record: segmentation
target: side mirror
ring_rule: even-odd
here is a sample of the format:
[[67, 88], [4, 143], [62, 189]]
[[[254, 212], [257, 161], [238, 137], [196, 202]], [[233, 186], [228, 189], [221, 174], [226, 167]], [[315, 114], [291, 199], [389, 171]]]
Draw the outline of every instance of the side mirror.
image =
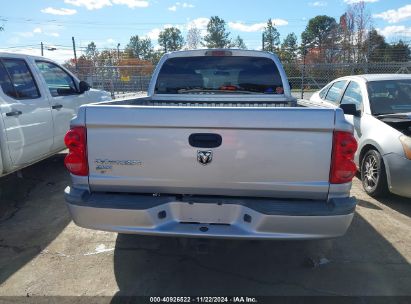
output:
[[357, 110], [356, 105], [354, 104], [341, 104], [340, 107], [344, 112], [344, 114], [356, 116], [358, 117], [361, 116], [361, 111]]
[[83, 81], [80, 81], [79, 86], [79, 93], [82, 94], [85, 92], [90, 90], [90, 86], [87, 82]]

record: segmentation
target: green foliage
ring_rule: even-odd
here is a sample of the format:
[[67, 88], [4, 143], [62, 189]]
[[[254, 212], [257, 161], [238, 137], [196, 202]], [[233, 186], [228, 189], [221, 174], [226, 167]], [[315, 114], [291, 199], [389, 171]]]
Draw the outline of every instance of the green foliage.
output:
[[175, 27], [169, 27], [171, 28], [167, 28], [160, 32], [158, 40], [159, 45], [162, 46], [165, 52], [176, 51], [180, 50], [183, 48], [184, 44], [184, 39], [179, 29]]
[[231, 47], [237, 48], [240, 49], [247, 49], [247, 48], [246, 44], [245, 44], [243, 39], [238, 35], [232, 43]]
[[264, 50], [270, 52], [276, 52], [278, 49], [279, 44], [280, 46], [280, 35], [278, 31], [274, 25], [271, 19], [269, 19], [263, 33], [263, 42]]
[[337, 42], [333, 40], [337, 32], [338, 27], [335, 18], [324, 15], [320, 15], [310, 19], [306, 27], [305, 31], [301, 33], [302, 44], [307, 47], [316, 47], [322, 49], [325, 47], [330, 47]]
[[154, 51], [151, 41], [149, 38], [139, 39], [141, 38], [137, 35], [130, 37], [130, 41], [126, 47], [126, 48], [125, 52], [130, 56], [138, 59], [149, 60], [151, 59], [152, 54]]
[[204, 43], [202, 44], [208, 48], [228, 48], [231, 46], [230, 33], [226, 31], [226, 25], [225, 21], [217, 16], [212, 16], [207, 26], [207, 34], [204, 38]]
[[411, 58], [411, 51], [409, 45], [405, 44], [402, 40], [398, 40], [400, 41], [390, 46], [389, 47], [391, 55], [390, 57], [391, 61], [409, 61]]
[[368, 36], [364, 43], [365, 50], [364, 51], [368, 56], [368, 62], [401, 62], [410, 60], [410, 47], [401, 40], [391, 45], [386, 42], [384, 36], [380, 35], [374, 28], [368, 34]]
[[92, 42], [88, 44], [85, 52], [86, 58], [92, 60], [96, 60], [99, 54], [99, 53], [97, 49], [96, 45], [92, 40]]
[[299, 48], [298, 46], [297, 37], [295, 33], [291, 33], [286, 36], [286, 37], [281, 45], [280, 52], [280, 57], [282, 61], [287, 62], [292, 62], [296, 60], [298, 53]]
[[154, 51], [151, 55], [150, 61], [151, 61], [153, 65], [157, 65], [161, 58], [164, 54], [164, 52], [162, 51]]

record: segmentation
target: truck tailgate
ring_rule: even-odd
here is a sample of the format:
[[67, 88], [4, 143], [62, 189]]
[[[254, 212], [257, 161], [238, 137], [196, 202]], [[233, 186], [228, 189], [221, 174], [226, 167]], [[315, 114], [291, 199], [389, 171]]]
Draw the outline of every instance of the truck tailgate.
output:
[[[285, 108], [264, 108], [161, 107], [92, 105], [86, 108], [86, 118], [89, 172], [89, 183], [91, 191], [212, 195], [322, 199], [326, 199], [329, 188], [329, 176], [333, 134], [335, 122], [335, 109]], [[221, 145], [215, 148], [196, 147], [189, 143], [189, 137], [194, 134], [213, 134], [211, 138], [221, 136]]]

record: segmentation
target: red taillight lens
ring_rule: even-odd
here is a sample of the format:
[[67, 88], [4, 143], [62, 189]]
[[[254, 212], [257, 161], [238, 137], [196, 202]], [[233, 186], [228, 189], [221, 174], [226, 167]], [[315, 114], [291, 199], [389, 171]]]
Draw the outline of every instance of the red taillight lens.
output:
[[356, 166], [354, 162], [354, 155], [357, 149], [357, 142], [352, 134], [348, 132], [336, 131], [333, 137], [333, 146], [331, 166], [330, 179], [330, 184], [340, 184], [350, 182], [355, 175], [357, 170]]
[[65, 159], [65, 166], [72, 174], [82, 176], [87, 176], [88, 174], [87, 152], [86, 127], [74, 127], [68, 131], [64, 138], [65, 144], [69, 150], [69, 152]]

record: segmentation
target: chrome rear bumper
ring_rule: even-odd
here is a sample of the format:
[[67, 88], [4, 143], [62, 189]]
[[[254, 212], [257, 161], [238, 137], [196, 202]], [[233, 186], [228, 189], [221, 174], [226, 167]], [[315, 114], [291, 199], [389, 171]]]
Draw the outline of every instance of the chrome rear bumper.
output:
[[222, 238], [257, 239], [312, 239], [336, 237], [344, 235], [352, 220], [356, 202], [355, 198], [333, 199], [329, 202], [321, 201], [301, 201], [265, 199], [209, 197], [198, 197], [178, 198], [174, 196], [165, 196], [155, 197], [146, 195], [89, 193], [83, 190], [79, 190], [68, 187], [65, 192], [68, 207], [75, 223], [82, 227], [93, 229], [135, 234], [172, 236]]

